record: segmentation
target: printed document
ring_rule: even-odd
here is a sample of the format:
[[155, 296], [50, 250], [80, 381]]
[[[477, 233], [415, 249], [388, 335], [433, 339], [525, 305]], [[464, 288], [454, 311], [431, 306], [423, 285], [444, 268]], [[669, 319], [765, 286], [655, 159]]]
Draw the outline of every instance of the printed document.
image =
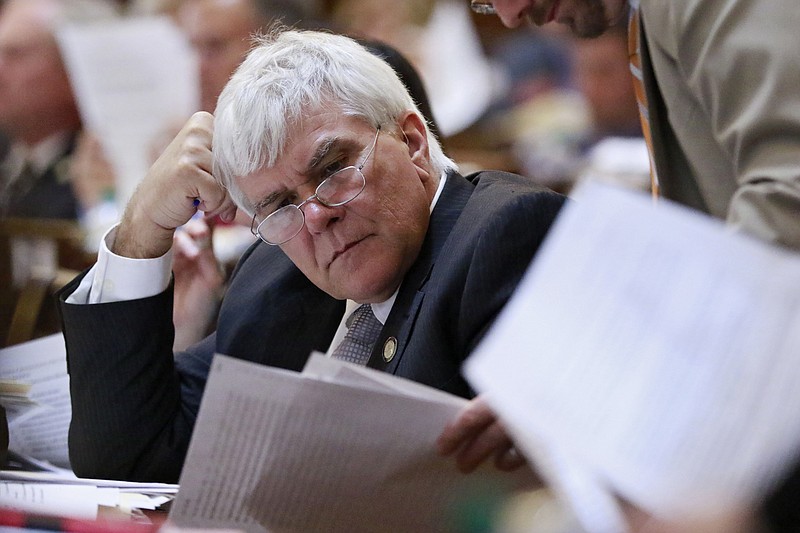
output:
[[454, 459], [437, 456], [434, 441], [466, 401], [371, 369], [328, 359], [312, 359], [308, 373], [289, 372], [217, 355], [214, 360], [180, 482], [181, 487], [169, 518], [182, 527], [224, 527], [256, 532], [272, 531], [335, 532], [400, 531], [437, 531], [460, 530], [453, 522], [464, 516], [464, 510], [515, 488], [533, 488], [533, 474], [527, 470], [511, 474], [498, 472], [492, 466], [467, 476], [457, 471]]

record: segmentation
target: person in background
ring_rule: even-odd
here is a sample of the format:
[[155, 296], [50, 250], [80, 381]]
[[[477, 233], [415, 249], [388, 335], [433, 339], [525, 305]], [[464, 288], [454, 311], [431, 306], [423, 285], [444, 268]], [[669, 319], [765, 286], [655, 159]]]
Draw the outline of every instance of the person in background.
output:
[[252, 45], [252, 36], [278, 21], [284, 24], [300, 27], [311, 27], [318, 24], [319, 16], [314, 2], [298, 0], [182, 0], [176, 11], [177, 24], [185, 33], [198, 57], [200, 82], [201, 110], [213, 113], [218, 96], [232, 74], [244, 58]]
[[591, 144], [608, 137], [641, 137], [641, 128], [628, 55], [626, 25], [618, 24], [610, 27], [608, 31], [594, 39], [575, 38], [571, 39], [573, 75], [576, 88], [587, 102], [591, 117]]
[[114, 13], [113, 3], [99, 0], [74, 2], [62, 0], [6, 0], [0, 7], [0, 128], [8, 137], [10, 149], [0, 165], [0, 216], [77, 219], [81, 210], [90, 207], [82, 204], [71, 182], [69, 162], [81, 125], [81, 120], [65, 68], [55, 38], [57, 26], [66, 20], [83, 22], [110, 16]]
[[[75, 222], [76, 230], [83, 214], [94, 206], [97, 197], [84, 194], [72, 168], [74, 152], [81, 129], [81, 120], [67, 74], [55, 38], [56, 29], [63, 23], [86, 23], [115, 16], [116, 12], [113, 2], [100, 0], [7, 0], [0, 4], [0, 130], [5, 148], [0, 150], [0, 219], [43, 219], [42, 226], [52, 219], [67, 220], [66, 226]], [[58, 245], [55, 239], [47, 235], [35, 236], [11, 234], [2, 246], [9, 249], [0, 260], [4, 283], [0, 290], [0, 345], [13, 341], [8, 333], [19, 295], [28, 283], [47, 284], [55, 277], [59, 267], [78, 269], [85, 268], [85, 255], [79, 243]], [[43, 303], [32, 327], [33, 335], [49, 334], [59, 330], [54, 303], [48, 299]]]
[[581, 158], [583, 163], [577, 174], [577, 182], [590, 179], [644, 191], [650, 190], [650, 167], [646, 143], [643, 137], [630, 65], [626, 24], [619, 23], [610, 27], [604, 34], [593, 39], [572, 38], [574, 80], [576, 88], [586, 102], [590, 118], [589, 128], [582, 142]]
[[[175, 481], [180, 472], [214, 352], [282, 368], [300, 371], [313, 348], [350, 361], [341, 340], [352, 336], [350, 316], [372, 331], [357, 362], [469, 398], [473, 393], [460, 374], [461, 364], [506, 303], [565, 199], [512, 174], [484, 171], [464, 178], [444, 153], [402, 82], [389, 65], [349, 38], [326, 33], [275, 30], [256, 46], [223, 91], [215, 116], [196, 113], [151, 169], [129, 204], [121, 224], [106, 237], [97, 268], [65, 287], [61, 295], [70, 369], [73, 415], [70, 431], [70, 460], [80, 476]], [[216, 333], [173, 358], [169, 256], [174, 231], [199, 209], [232, 219], [234, 201], [251, 216], [251, 228], [261, 239], [247, 251], [234, 274], [219, 315]], [[504, 434], [489, 434], [464, 453], [472, 466], [492, 456], [504, 470], [522, 465]], [[137, 427], [133, 440], [127, 427]]]
[[577, 37], [598, 37], [623, 20], [630, 7], [634, 7], [632, 44], [640, 44], [641, 65], [634, 65], [642, 77], [646, 124], [652, 136], [651, 150], [658, 191], [666, 197], [725, 220], [728, 224], [763, 240], [800, 250], [800, 165], [796, 156], [800, 148], [800, 105], [795, 52], [800, 41], [796, 28], [799, 14], [794, 3], [787, 0], [776, 3], [763, 0], [633, 0], [498, 0], [488, 3], [508, 28], [526, 23], [541, 25], [553, 22], [566, 25]]

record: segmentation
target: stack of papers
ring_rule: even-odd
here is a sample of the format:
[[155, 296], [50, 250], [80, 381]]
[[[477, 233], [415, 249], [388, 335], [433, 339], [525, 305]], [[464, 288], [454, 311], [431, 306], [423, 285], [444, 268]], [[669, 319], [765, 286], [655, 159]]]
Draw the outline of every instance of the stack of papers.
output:
[[0, 507], [13, 509], [27, 513], [93, 520], [101, 516], [109, 517], [110, 515], [140, 519], [145, 519], [142, 512], [146, 510], [155, 510], [173, 499], [178, 489], [178, 485], [155, 483], [142, 483], [89, 479], [80, 479], [69, 473], [30, 472], [12, 471], [0, 471]]
[[720, 222], [662, 200], [656, 207], [643, 195], [590, 184], [579, 191], [571, 205], [564, 210], [511, 301], [465, 367], [472, 386], [483, 393], [550, 484], [570, 500], [588, 532], [625, 531], [612, 494], [620, 496], [662, 519], [704, 520], [753, 507], [798, 458], [800, 446], [800, 255], [730, 232]]
[[181, 488], [169, 518], [181, 527], [230, 527], [254, 532], [277, 531], [329, 532], [402, 531], [464, 531], [465, 527], [453, 521], [466, 515], [465, 511], [519, 487], [531, 488], [535, 482], [532, 473], [524, 468], [514, 474], [499, 473], [491, 466], [466, 476], [458, 471], [453, 458], [442, 458], [436, 454], [435, 441], [445, 426], [465, 404], [465, 400], [385, 373], [314, 355], [303, 374], [271, 368], [217, 355], [214, 360], [180, 482]]
[[62, 467], [69, 467], [67, 437], [71, 415], [69, 384], [66, 365], [66, 348], [61, 333], [0, 350], [0, 378], [6, 386], [0, 388], [4, 392], [0, 398], [0, 404], [5, 408], [9, 427], [9, 450]]
[[69, 384], [66, 366], [66, 354], [63, 336], [58, 334], [0, 350], [0, 402], [6, 410], [9, 428], [9, 463], [17, 468], [36, 471], [8, 470], [0, 471], [0, 507], [31, 513], [81, 519], [95, 519], [98, 514], [142, 518], [142, 511], [155, 509], [172, 499], [177, 491], [177, 485], [147, 484], [77, 478], [69, 469], [67, 436], [71, 415]]

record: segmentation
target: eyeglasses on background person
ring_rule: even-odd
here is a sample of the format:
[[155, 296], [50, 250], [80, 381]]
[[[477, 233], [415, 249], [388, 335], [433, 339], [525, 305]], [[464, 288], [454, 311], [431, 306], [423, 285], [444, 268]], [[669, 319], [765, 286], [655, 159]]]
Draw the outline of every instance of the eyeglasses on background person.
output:
[[364, 160], [357, 166], [348, 166], [335, 172], [322, 181], [317, 187], [314, 194], [299, 204], [292, 204], [281, 207], [269, 215], [256, 226], [256, 214], [254, 214], [251, 226], [251, 232], [269, 245], [281, 245], [293, 238], [301, 231], [305, 223], [305, 217], [302, 207], [313, 200], [327, 207], [336, 207], [344, 205], [356, 198], [365, 189], [366, 181], [362, 171], [373, 152], [376, 146], [381, 127], [378, 125], [375, 137]]
[[470, 5], [471, 10], [476, 13], [484, 15], [496, 15], [497, 13], [495, 9], [491, 0], [471, 0]]

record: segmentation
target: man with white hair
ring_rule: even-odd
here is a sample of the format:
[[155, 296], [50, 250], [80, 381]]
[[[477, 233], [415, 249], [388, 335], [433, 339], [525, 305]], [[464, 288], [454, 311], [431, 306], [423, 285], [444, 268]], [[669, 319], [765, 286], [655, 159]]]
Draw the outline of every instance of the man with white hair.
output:
[[[150, 171], [129, 203], [121, 223], [107, 235], [96, 269], [64, 288], [62, 300], [73, 400], [70, 452], [73, 469], [82, 476], [176, 481], [181, 468], [214, 352], [293, 370], [301, 369], [312, 349], [329, 350], [332, 356], [381, 369], [467, 398], [474, 395], [459, 369], [509, 298], [564, 201], [562, 197], [509, 173], [481, 172], [463, 178], [442, 150], [403, 84], [389, 65], [349, 38], [326, 33], [276, 30], [259, 42], [221, 93], [215, 118], [205, 112], [194, 115]], [[199, 209], [230, 220], [237, 207], [246, 211], [260, 240], [245, 255], [234, 274], [213, 335], [172, 359], [171, 344], [169, 258], [173, 232]], [[464, 450], [459, 462], [468, 469], [492, 455], [504, 470], [522, 465], [506, 435], [492, 429]], [[358, 331], [371, 331], [370, 339], [356, 338]]]

